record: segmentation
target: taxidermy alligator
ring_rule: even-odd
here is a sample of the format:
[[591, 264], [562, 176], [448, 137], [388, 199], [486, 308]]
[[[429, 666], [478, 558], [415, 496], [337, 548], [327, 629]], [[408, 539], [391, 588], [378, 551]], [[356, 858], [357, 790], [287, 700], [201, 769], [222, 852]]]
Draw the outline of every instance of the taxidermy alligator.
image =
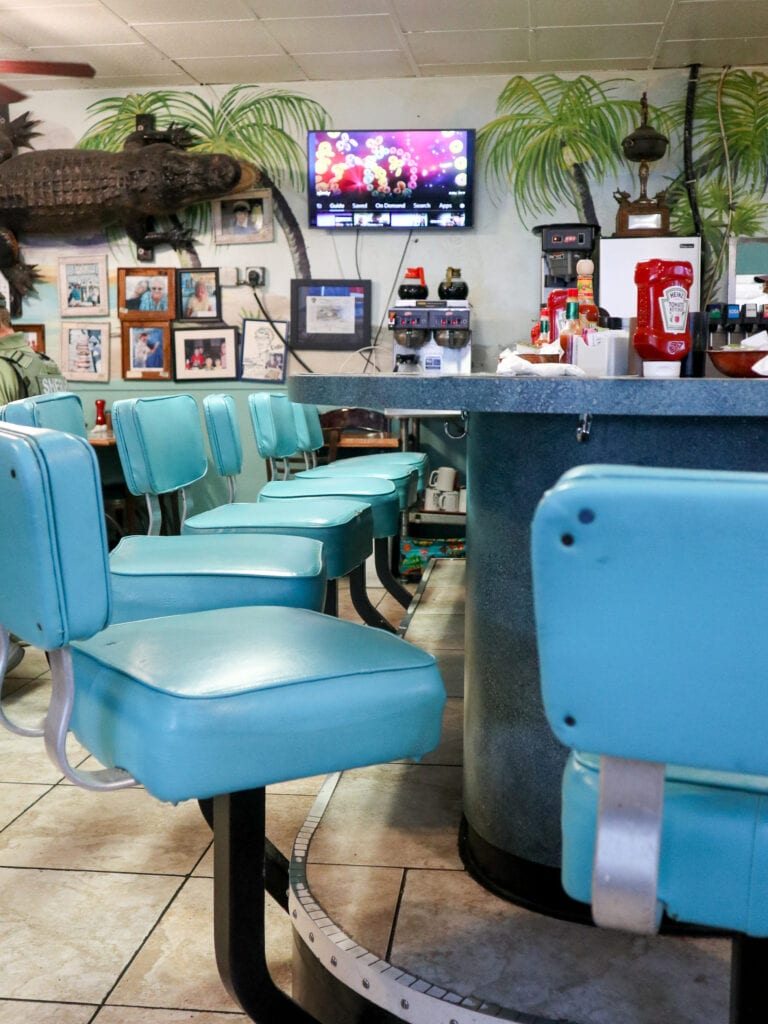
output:
[[122, 227], [133, 241], [143, 248], [164, 242], [176, 249], [189, 249], [192, 234], [177, 222], [167, 231], [149, 230], [155, 216], [172, 217], [180, 208], [253, 187], [260, 173], [250, 165], [223, 154], [197, 154], [184, 151], [194, 140], [185, 127], [172, 127], [164, 131], [135, 131], [126, 141], [121, 152], [78, 150], [44, 150], [18, 154], [19, 147], [30, 148], [37, 123], [24, 114], [0, 130], [0, 268], [14, 291], [22, 296], [34, 290], [35, 268], [22, 262], [17, 239], [21, 235], [84, 235], [109, 227]]

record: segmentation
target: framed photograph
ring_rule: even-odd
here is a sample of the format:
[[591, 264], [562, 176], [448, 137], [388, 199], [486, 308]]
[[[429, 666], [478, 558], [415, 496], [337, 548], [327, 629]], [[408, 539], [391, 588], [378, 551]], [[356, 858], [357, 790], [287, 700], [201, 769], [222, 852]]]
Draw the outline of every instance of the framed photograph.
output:
[[369, 345], [371, 330], [371, 280], [293, 279], [291, 283], [291, 345], [298, 349], [355, 350]]
[[122, 324], [122, 370], [124, 379], [151, 380], [168, 380], [172, 378], [171, 341], [170, 321], [164, 323], [150, 322], [141, 324], [126, 320]]
[[220, 319], [221, 311], [219, 276], [218, 270], [214, 268], [207, 269], [181, 270], [177, 271], [178, 315], [179, 319], [206, 319], [213, 320]]
[[270, 242], [274, 240], [272, 192], [268, 189], [245, 192], [233, 198], [217, 200], [212, 203], [214, 238], [215, 244], [240, 244]]
[[133, 320], [145, 322], [171, 320], [176, 312], [176, 270], [171, 268], [137, 267], [135, 268], [118, 268], [118, 314], [121, 320]]
[[106, 255], [97, 256], [85, 255], [58, 257], [58, 283], [60, 314], [64, 317], [80, 317], [92, 315], [106, 315], [109, 311], [107, 280], [107, 259]]
[[282, 321], [266, 321], [246, 318], [243, 322], [239, 377], [242, 380], [258, 382], [281, 383], [285, 381], [286, 369], [286, 349], [287, 323]]
[[35, 351], [41, 353], [45, 353], [45, 328], [43, 324], [17, 324], [13, 326], [13, 330], [20, 332], [24, 335], [26, 343]]
[[82, 321], [61, 323], [61, 349], [62, 353], [61, 366], [63, 375], [67, 380], [78, 381], [107, 382], [109, 377], [110, 327], [109, 322]]
[[189, 381], [236, 380], [237, 341], [237, 331], [235, 327], [220, 326], [177, 328], [173, 330], [173, 366], [175, 379]]

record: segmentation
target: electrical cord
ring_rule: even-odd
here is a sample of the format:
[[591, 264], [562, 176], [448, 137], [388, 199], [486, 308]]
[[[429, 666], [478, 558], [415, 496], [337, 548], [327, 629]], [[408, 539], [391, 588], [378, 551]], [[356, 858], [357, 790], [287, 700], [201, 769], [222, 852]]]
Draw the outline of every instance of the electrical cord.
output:
[[405, 260], [409, 245], [413, 236], [413, 232], [411, 229], [408, 233], [398, 266], [395, 272], [392, 284], [386, 301], [384, 307], [384, 312], [376, 333], [372, 341], [371, 349], [373, 351], [378, 343], [384, 324], [385, 320], [388, 316], [388, 311], [395, 289], [400, 278], [400, 273]]

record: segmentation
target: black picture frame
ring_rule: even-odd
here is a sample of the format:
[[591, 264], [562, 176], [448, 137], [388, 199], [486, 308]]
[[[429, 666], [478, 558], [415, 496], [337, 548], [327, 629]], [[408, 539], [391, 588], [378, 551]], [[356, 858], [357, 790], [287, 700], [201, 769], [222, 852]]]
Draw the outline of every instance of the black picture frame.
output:
[[371, 280], [315, 279], [292, 279], [291, 284], [291, 346], [297, 349], [324, 350], [356, 350], [369, 346], [371, 334]]
[[[218, 268], [177, 269], [177, 285], [178, 319], [196, 321], [221, 320], [221, 294]], [[198, 284], [206, 290], [200, 300], [196, 292]], [[191, 308], [190, 303], [197, 304], [198, 308]]]
[[175, 325], [172, 332], [172, 351], [174, 380], [204, 382], [237, 379], [238, 349], [238, 332], [236, 328], [225, 325], [207, 326]]

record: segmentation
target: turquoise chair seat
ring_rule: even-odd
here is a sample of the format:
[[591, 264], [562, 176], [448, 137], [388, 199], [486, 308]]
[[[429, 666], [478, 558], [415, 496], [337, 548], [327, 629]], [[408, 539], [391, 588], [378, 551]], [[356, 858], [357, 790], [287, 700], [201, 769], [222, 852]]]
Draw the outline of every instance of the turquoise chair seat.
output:
[[[422, 493], [426, 486], [426, 478], [429, 466], [427, 454], [415, 451], [393, 451], [348, 457], [330, 462], [328, 466], [355, 466], [362, 476], [370, 471], [375, 473], [378, 467], [391, 471], [392, 467], [403, 468], [417, 472], [417, 490]], [[317, 454], [325, 445], [322, 423], [317, 407], [311, 404], [293, 403], [295, 422], [299, 449], [309, 455], [314, 466], [317, 460]]]
[[113, 600], [111, 622], [117, 622], [210, 609], [263, 604], [293, 606], [322, 610], [325, 598], [326, 574], [322, 542], [298, 536], [287, 545], [271, 534], [258, 536], [220, 535], [204, 543], [198, 538], [182, 536], [131, 536], [124, 538], [110, 554], [110, 569]]
[[346, 576], [365, 561], [372, 551], [373, 519], [371, 507], [363, 502], [343, 499], [318, 500], [308, 497], [295, 503], [275, 507], [268, 503], [234, 502], [190, 516], [184, 522], [182, 535], [192, 537], [216, 534], [268, 534], [272, 536], [300, 537], [322, 541], [328, 576], [332, 580]]
[[333, 477], [307, 477], [303, 475], [287, 481], [278, 480], [269, 482], [259, 491], [258, 502], [282, 502], [283, 508], [288, 502], [300, 498], [309, 499], [338, 498], [355, 499], [370, 505], [372, 513], [374, 539], [396, 536], [399, 525], [400, 503], [395, 486], [387, 480], [368, 477], [345, 477], [335, 482]]
[[[705, 920], [710, 927], [768, 936], [768, 899], [761, 898], [768, 873], [768, 778], [667, 766], [664, 790], [663, 856], [659, 864], [658, 897], [668, 919], [684, 922]], [[594, 851], [596, 842], [600, 778], [599, 759], [574, 752], [569, 757], [563, 780], [563, 887], [572, 898], [591, 904]]]
[[397, 466], [393, 464], [380, 463], [375, 466], [345, 466], [345, 460], [340, 460], [321, 467], [300, 471], [295, 475], [294, 480], [333, 480], [336, 486], [342, 486], [346, 483], [354, 487], [359, 479], [377, 480], [390, 483], [394, 486], [398, 499], [400, 511], [405, 511], [416, 503], [418, 495], [418, 472], [408, 466]]
[[[129, 766], [132, 776], [159, 799], [173, 802], [263, 786], [270, 783], [416, 755], [436, 744], [440, 733], [430, 709], [435, 697], [436, 670], [431, 656], [389, 634], [302, 609], [263, 607], [232, 609], [177, 616], [172, 633], [165, 618], [111, 626], [92, 639], [72, 644], [73, 666], [79, 683], [71, 727], [79, 740], [106, 766]], [[145, 651], [153, 651], [151, 671], [144, 669]]]

